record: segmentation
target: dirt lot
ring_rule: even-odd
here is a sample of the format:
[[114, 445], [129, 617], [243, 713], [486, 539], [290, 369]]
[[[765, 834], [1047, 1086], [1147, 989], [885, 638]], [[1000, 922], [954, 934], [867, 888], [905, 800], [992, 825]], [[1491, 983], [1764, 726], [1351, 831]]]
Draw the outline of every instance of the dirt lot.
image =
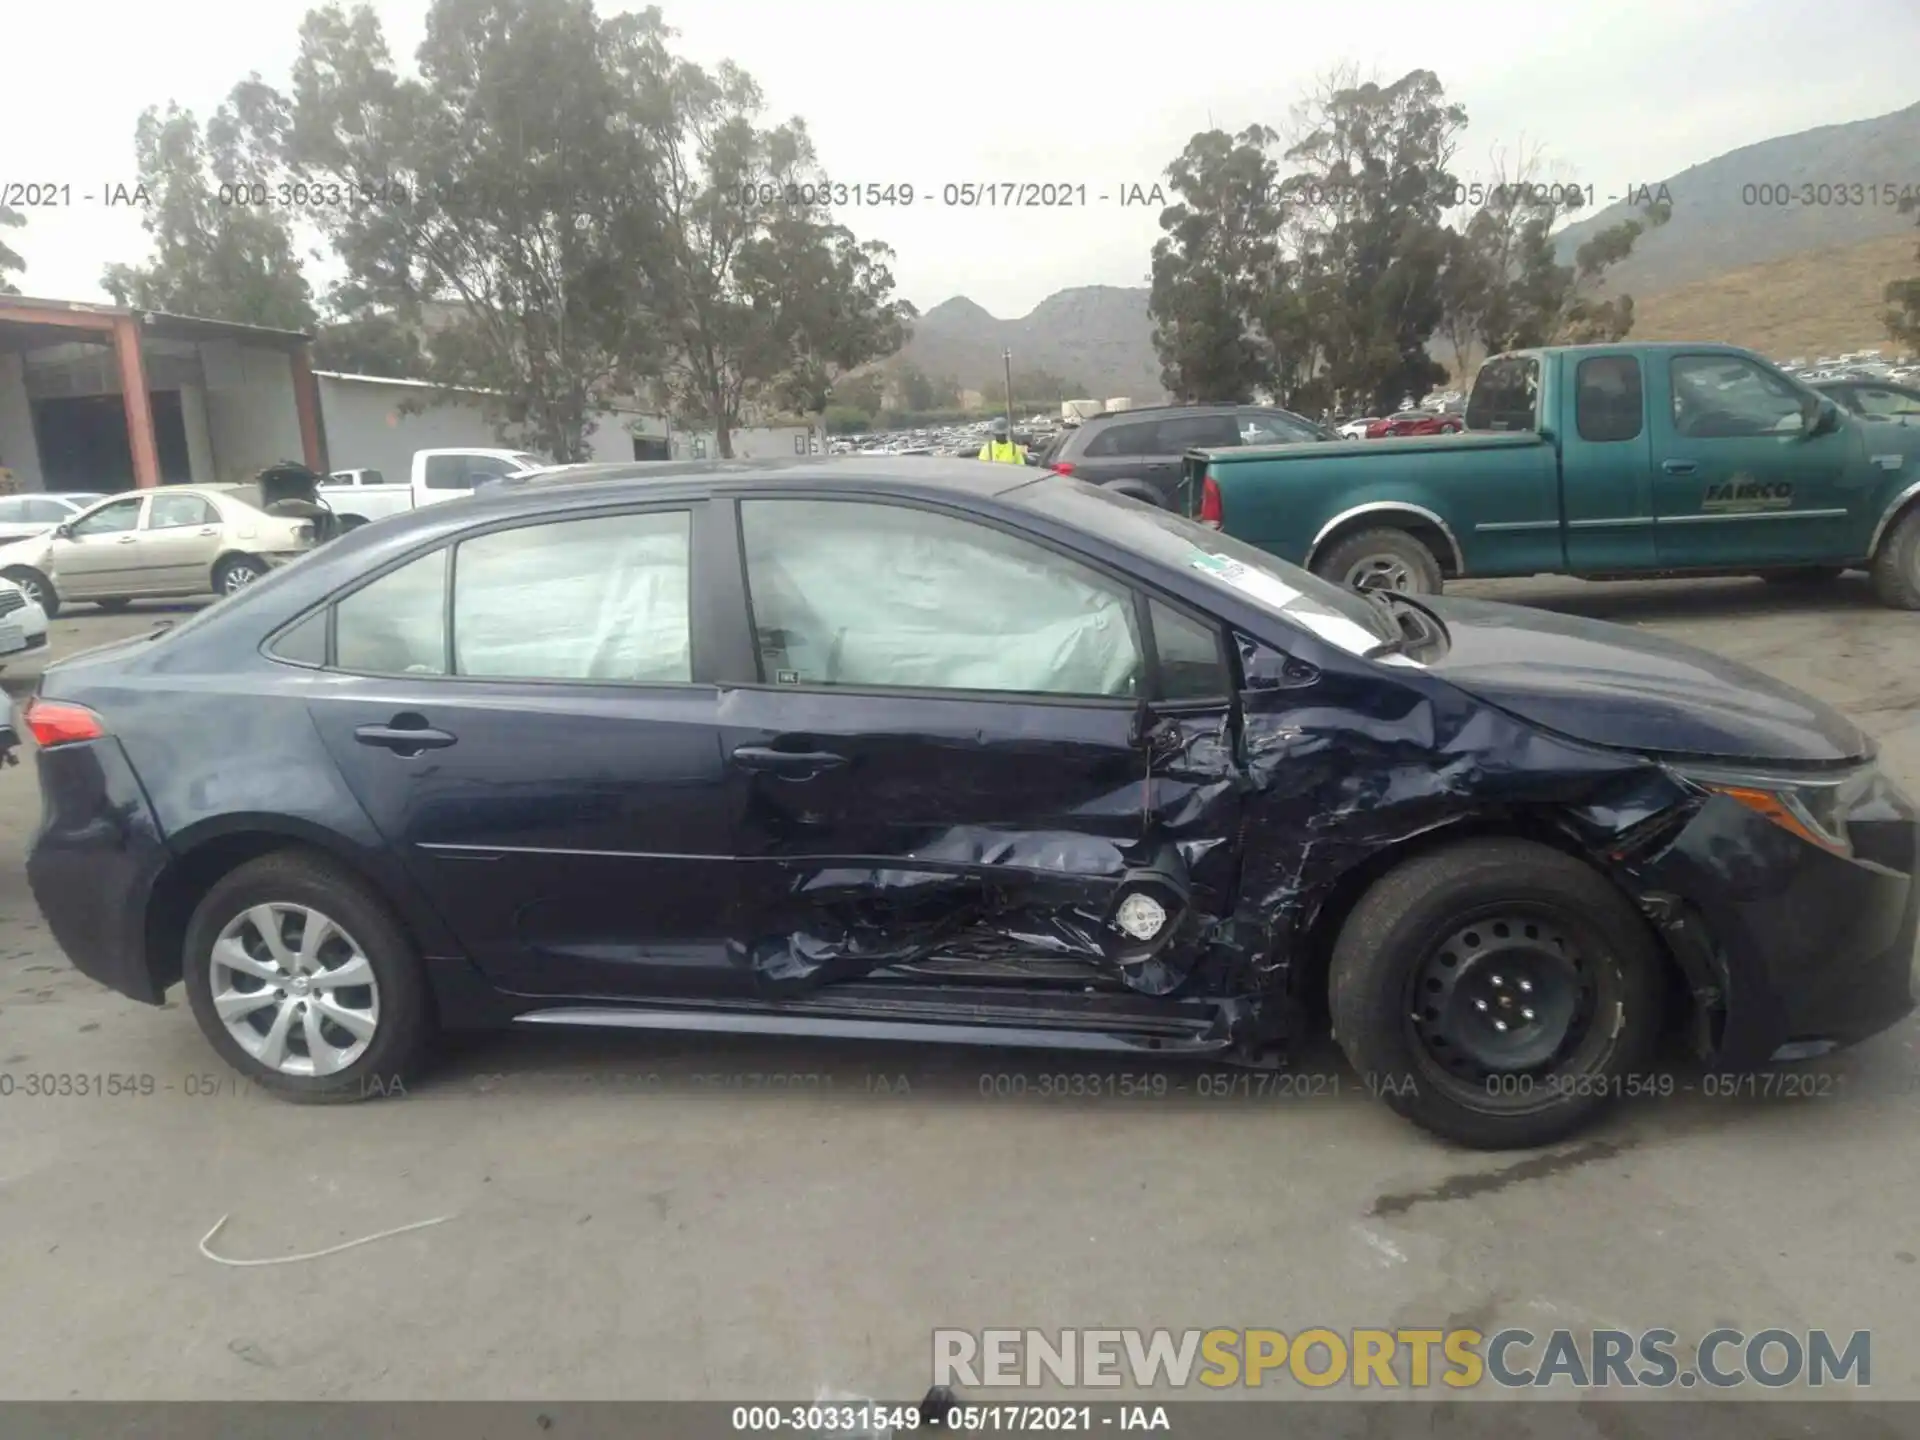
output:
[[[811, 1398], [823, 1389], [905, 1398], [926, 1387], [934, 1326], [1383, 1326], [1668, 1327], [1693, 1340], [1714, 1327], [1872, 1330], [1874, 1398], [1920, 1398], [1920, 1354], [1911, 1343], [1920, 1258], [1920, 1063], [1912, 1024], [1823, 1065], [1825, 1098], [1729, 1099], [1693, 1092], [1628, 1107], [1588, 1140], [1523, 1160], [1453, 1151], [1408, 1128], [1328, 1062], [1319, 1095], [1232, 1093], [1201, 1099], [1195, 1070], [816, 1043], [513, 1034], [469, 1044], [403, 1099], [344, 1109], [291, 1108], [236, 1089], [178, 1000], [154, 1010], [115, 997], [73, 973], [49, 944], [18, 864], [38, 812], [31, 763], [0, 774], [0, 1076], [14, 1079], [0, 1121], [0, 1396], [46, 1398]], [[1920, 616], [1885, 612], [1852, 580], [1798, 596], [1749, 581], [1593, 586], [1547, 581], [1462, 588], [1637, 625], [1743, 659], [1838, 704], [1880, 738], [1891, 773], [1920, 793]], [[242, 1270], [209, 1262], [196, 1244], [227, 1214], [218, 1253], [246, 1258], [298, 1253], [442, 1215], [447, 1223], [308, 1263]], [[154, 1077], [151, 1096], [28, 1097], [28, 1074]], [[56, 625], [56, 652], [147, 626], [154, 612], [96, 618], [80, 608]], [[1042, 1099], [1049, 1075], [1111, 1087], [1140, 1074], [1165, 1076], [1166, 1096]]]

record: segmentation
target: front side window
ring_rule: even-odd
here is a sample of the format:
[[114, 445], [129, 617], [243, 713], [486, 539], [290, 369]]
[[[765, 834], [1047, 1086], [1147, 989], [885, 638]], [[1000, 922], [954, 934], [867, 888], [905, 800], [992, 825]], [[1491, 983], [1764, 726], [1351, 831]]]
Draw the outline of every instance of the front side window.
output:
[[1222, 661], [1217, 628], [1201, 623], [1155, 599], [1149, 605], [1158, 663], [1160, 699], [1171, 701], [1199, 701], [1224, 699], [1233, 689]]
[[1740, 356], [1676, 356], [1671, 365], [1671, 398], [1675, 433], [1690, 438], [1733, 438], [1791, 434], [1802, 429], [1807, 394], [1774, 373]]
[[1310, 442], [1319, 439], [1318, 431], [1304, 421], [1296, 421], [1272, 414], [1254, 412], [1243, 414], [1239, 422], [1240, 441], [1247, 445], [1262, 445]]
[[335, 608], [335, 665], [342, 669], [382, 674], [446, 675], [446, 594], [447, 550], [442, 548], [400, 567], [338, 601]]
[[72, 535], [80, 537], [119, 533], [134, 530], [138, 524], [143, 497], [130, 497], [106, 504], [74, 523]]
[[1635, 356], [1604, 356], [1582, 360], [1576, 370], [1576, 425], [1583, 440], [1598, 442], [1622, 441], [1636, 438], [1641, 434], [1643, 405], [1640, 361]]
[[464, 676], [619, 683], [685, 683], [691, 680], [690, 568], [691, 513], [683, 510], [611, 516], [534, 525], [490, 533], [459, 544], [455, 560], [454, 629], [457, 673]]
[[1189, 448], [1202, 447], [1232, 447], [1241, 444], [1239, 424], [1229, 413], [1168, 418], [1157, 425], [1154, 453], [1162, 455], [1179, 455]]
[[967, 519], [910, 507], [853, 501], [745, 500], [741, 505], [751, 605], [763, 681], [775, 685], [874, 687], [1113, 697], [1137, 695], [1142, 667], [1130, 592], [1082, 564], [1023, 539]]

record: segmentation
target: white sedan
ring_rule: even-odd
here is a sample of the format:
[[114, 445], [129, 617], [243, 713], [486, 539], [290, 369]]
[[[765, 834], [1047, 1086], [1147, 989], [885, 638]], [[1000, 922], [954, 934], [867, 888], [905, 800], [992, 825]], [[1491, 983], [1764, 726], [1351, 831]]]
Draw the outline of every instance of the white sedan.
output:
[[26, 538], [45, 533], [56, 525], [73, 518], [89, 506], [106, 497], [103, 493], [56, 493], [0, 495], [0, 542]]

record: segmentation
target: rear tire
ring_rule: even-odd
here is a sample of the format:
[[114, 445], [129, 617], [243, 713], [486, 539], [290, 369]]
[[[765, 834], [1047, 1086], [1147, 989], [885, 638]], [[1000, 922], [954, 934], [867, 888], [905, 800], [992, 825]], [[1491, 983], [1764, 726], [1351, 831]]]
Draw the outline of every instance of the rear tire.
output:
[[1421, 540], [1405, 530], [1384, 528], [1358, 532], [1336, 541], [1313, 565], [1313, 574], [1353, 589], [1380, 588], [1411, 594], [1439, 594], [1443, 587], [1443, 571], [1438, 559]]
[[1886, 606], [1909, 611], [1920, 610], [1920, 506], [1914, 506], [1901, 516], [1885, 536], [1869, 567], [1870, 582], [1876, 598]]
[[1529, 840], [1469, 839], [1409, 860], [1374, 883], [1347, 917], [1332, 955], [1329, 998], [1335, 1039], [1369, 1088], [1397, 1112], [1436, 1135], [1476, 1149], [1530, 1148], [1558, 1141], [1589, 1123], [1619, 1095], [1640, 1093], [1658, 1032], [1663, 977], [1659, 947], [1638, 912], [1599, 872], [1567, 855]]
[[267, 568], [264, 563], [249, 555], [234, 555], [222, 560], [214, 572], [213, 583], [215, 593], [223, 597], [244, 588], [265, 575]]
[[51, 582], [43, 573], [30, 567], [21, 566], [7, 569], [3, 573], [5, 578], [23, 591], [29, 602], [39, 604], [48, 619], [52, 620], [59, 613], [60, 601]]
[[[316, 1103], [348, 1102], [399, 1092], [424, 1059], [436, 1027], [418, 952], [382, 901], [365, 883], [323, 856], [284, 850], [246, 863], [216, 883], [196, 908], [183, 943], [183, 975], [189, 1004], [204, 1034], [229, 1065], [254, 1082], [290, 1101]], [[331, 922], [332, 939], [310, 952], [320, 968], [302, 972], [297, 962], [314, 915]], [[346, 968], [356, 957], [363, 961], [371, 983], [350, 987]], [[354, 1057], [330, 1072], [313, 1062], [315, 1054]], [[327, 1017], [341, 1012], [371, 1032], [364, 1037]], [[282, 1010], [300, 1006], [284, 1023], [277, 1044], [271, 1034]], [[312, 1044], [305, 1010], [310, 1004], [321, 1044]], [[280, 933], [270, 939], [260, 924], [270, 918]], [[342, 980], [331, 988], [325, 983], [329, 967]], [[262, 997], [252, 1010], [237, 1014], [256, 993]]]

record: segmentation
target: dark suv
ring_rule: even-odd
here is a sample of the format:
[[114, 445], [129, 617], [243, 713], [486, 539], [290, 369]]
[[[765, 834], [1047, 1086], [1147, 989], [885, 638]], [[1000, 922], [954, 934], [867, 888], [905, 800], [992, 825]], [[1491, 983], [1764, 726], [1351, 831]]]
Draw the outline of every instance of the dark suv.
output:
[[1176, 508], [1182, 454], [1190, 448], [1313, 442], [1338, 438], [1330, 430], [1302, 416], [1276, 408], [1226, 403], [1146, 407], [1091, 417], [1047, 452], [1043, 462], [1054, 470], [1146, 500], [1169, 509]]

